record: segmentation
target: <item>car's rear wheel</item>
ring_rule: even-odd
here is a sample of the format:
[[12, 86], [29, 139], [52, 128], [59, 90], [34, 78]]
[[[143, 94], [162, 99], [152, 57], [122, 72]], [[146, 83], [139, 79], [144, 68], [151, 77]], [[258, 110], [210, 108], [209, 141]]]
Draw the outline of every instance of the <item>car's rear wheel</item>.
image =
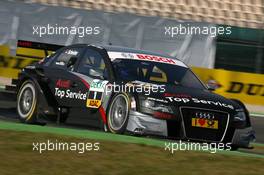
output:
[[26, 80], [21, 86], [18, 93], [17, 98], [17, 110], [19, 117], [20, 121], [24, 123], [35, 123], [36, 121], [37, 107], [37, 103], [38, 99], [36, 86], [34, 82], [30, 80]]
[[119, 134], [123, 134], [126, 130], [127, 125], [129, 117], [129, 112], [130, 108], [129, 97], [124, 93], [120, 93], [116, 95], [115, 95], [112, 100], [110, 104], [108, 113], [107, 118], [108, 128], [110, 132]]

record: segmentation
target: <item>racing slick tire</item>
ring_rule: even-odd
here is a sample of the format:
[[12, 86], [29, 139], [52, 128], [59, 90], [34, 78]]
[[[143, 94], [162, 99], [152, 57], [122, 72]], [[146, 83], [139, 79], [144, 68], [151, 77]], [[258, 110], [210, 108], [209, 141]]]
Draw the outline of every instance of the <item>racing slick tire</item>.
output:
[[36, 123], [37, 121], [37, 113], [38, 95], [38, 91], [35, 83], [31, 80], [26, 80], [20, 87], [17, 96], [17, 111], [19, 116], [19, 120], [23, 123]]
[[130, 105], [130, 101], [128, 95], [124, 93], [120, 93], [118, 94], [117, 94], [113, 97], [111, 102], [109, 108], [107, 115], [107, 122], [108, 130], [113, 133], [119, 134], [123, 134], [126, 130], [129, 117]]

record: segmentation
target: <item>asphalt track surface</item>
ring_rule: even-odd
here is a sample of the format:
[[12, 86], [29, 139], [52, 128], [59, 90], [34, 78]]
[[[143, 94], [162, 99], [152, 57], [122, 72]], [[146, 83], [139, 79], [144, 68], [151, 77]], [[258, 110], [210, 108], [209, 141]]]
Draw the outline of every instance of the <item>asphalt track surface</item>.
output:
[[[16, 114], [15, 103], [13, 102], [6, 102], [0, 101], [0, 120], [4, 121], [19, 122], [17, 112]], [[264, 117], [252, 116], [251, 119], [252, 126], [256, 133], [256, 142], [259, 143], [264, 143]], [[70, 128], [83, 129], [96, 130], [93, 128], [88, 128], [83, 126], [79, 126], [66, 124], [62, 124], [57, 127]], [[50, 124], [48, 125], [52, 125], [54, 124]], [[56, 125], [55, 123], [54, 125]]]

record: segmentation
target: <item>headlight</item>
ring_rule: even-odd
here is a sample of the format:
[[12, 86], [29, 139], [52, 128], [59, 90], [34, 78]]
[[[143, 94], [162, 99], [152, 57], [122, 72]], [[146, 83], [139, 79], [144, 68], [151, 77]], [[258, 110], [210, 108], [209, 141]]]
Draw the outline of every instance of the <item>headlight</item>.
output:
[[244, 111], [245, 110], [237, 110], [237, 113], [234, 117], [234, 121], [245, 121], [246, 119], [246, 115]]
[[148, 108], [152, 110], [161, 112], [173, 114], [173, 112], [172, 108], [163, 104], [155, 102], [156, 101], [145, 100], [143, 101], [142, 101], [141, 105], [146, 108]]

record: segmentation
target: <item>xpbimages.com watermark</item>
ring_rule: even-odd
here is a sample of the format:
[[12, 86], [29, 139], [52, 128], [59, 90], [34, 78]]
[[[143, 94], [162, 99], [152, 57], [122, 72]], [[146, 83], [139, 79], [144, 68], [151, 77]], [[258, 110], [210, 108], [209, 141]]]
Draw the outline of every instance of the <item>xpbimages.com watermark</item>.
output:
[[182, 142], [181, 140], [178, 142], [165, 142], [164, 149], [166, 151], [168, 151], [173, 154], [174, 152], [179, 151], [206, 151], [212, 153], [217, 153], [217, 151], [230, 150], [231, 150], [231, 143], [202, 143], [186, 142]]
[[32, 150], [37, 152], [41, 154], [47, 151], [49, 152], [52, 151], [69, 151], [76, 152], [80, 154], [82, 154], [86, 152], [95, 151], [99, 151], [100, 149], [100, 143], [98, 142], [90, 143], [92, 142], [64, 142], [56, 140], [55, 141], [49, 140], [48, 140], [44, 142], [33, 142], [32, 145]]
[[187, 24], [180, 24], [176, 26], [165, 26], [164, 29], [164, 35], [167, 36], [172, 37], [172, 38], [177, 36], [180, 35], [208, 35], [212, 37], [215, 37], [219, 35], [229, 35], [233, 32], [232, 31], [230, 26], [225, 27], [223, 26], [198, 26]]
[[64, 26], [60, 26], [57, 24], [53, 25], [47, 24], [48, 25], [38, 26], [33, 26], [32, 29], [33, 30], [32, 34], [41, 37], [48, 35], [74, 35], [78, 37], [82, 38], [88, 35], [97, 35], [101, 33], [101, 28], [98, 26], [70, 26], [72, 27]]
[[107, 86], [106, 90], [106, 94], [111, 93], [127, 92], [128, 93], [144, 93], [146, 95], [150, 95], [152, 93], [164, 93], [166, 91], [165, 86], [165, 85], [152, 84], [142, 83], [136, 84], [138, 83], [126, 83], [118, 84], [114, 83], [112, 84]]

